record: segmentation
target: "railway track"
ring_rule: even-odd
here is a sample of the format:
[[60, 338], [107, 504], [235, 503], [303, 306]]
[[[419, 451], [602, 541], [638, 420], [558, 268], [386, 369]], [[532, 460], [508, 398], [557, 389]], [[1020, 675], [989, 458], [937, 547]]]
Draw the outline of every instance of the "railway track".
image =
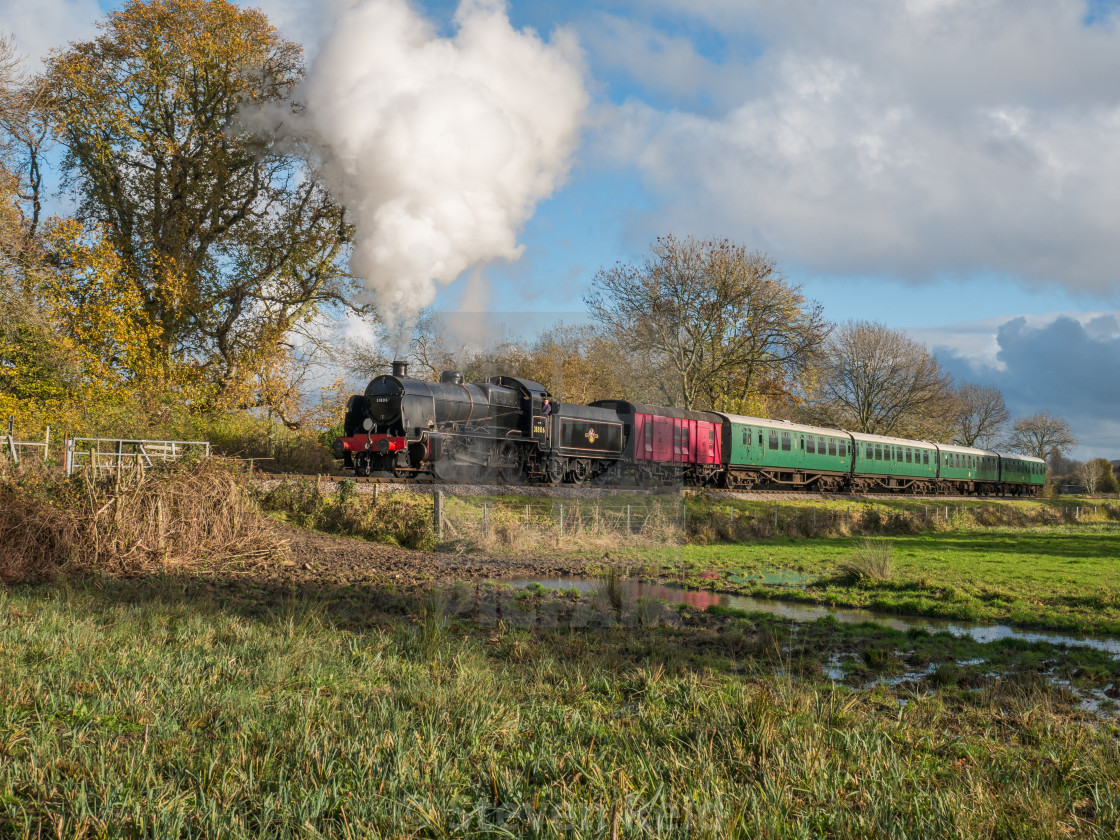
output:
[[341, 475], [322, 475], [266, 473], [258, 473], [254, 475], [257, 481], [312, 480], [333, 484], [349, 481], [355, 482], [362, 489], [382, 486], [404, 489], [412, 487], [427, 490], [443, 489], [449, 493], [467, 495], [525, 495], [562, 498], [596, 498], [621, 494], [645, 495], [685, 490], [692, 493], [706, 493], [728, 498], [761, 501], [795, 500], [810, 501], [845, 500], [857, 501], [900, 500], [940, 502], [957, 499], [1000, 499], [1033, 498], [1006, 496], [920, 495], [881, 493], [858, 494], [854, 493], [827, 493], [792, 490], [731, 490], [722, 488], [681, 486], [644, 487], [569, 485], [477, 483], [466, 484], [431, 478], [402, 478], [386, 476], [357, 477]]

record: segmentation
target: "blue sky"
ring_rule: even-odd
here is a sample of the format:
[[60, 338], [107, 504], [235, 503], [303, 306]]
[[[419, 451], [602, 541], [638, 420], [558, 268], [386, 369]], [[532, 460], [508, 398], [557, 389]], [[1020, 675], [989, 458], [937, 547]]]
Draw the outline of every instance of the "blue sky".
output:
[[[841, 4], [817, 0], [610, 0], [562, 3], [516, 0], [504, 7], [514, 29], [533, 28], [550, 45], [563, 33], [579, 45], [588, 107], [563, 180], [516, 229], [520, 258], [485, 262], [439, 290], [436, 306], [510, 313], [507, 324], [580, 319], [589, 280], [600, 267], [641, 258], [659, 233], [725, 237], [767, 251], [832, 320], [872, 319], [905, 329], [931, 346], [958, 377], [1000, 385], [1017, 415], [1045, 409], [1068, 417], [1085, 443], [1076, 454], [1120, 457], [1120, 190], [1120, 22], [1117, 3], [1073, 0], [854, 0]], [[90, 34], [98, 12], [116, 5], [85, 0], [0, 0], [1, 19], [31, 55]], [[313, 57], [341, 7], [300, 0], [265, 0], [258, 5]], [[413, 5], [444, 38], [454, 39], [456, 2], [433, 0]]]

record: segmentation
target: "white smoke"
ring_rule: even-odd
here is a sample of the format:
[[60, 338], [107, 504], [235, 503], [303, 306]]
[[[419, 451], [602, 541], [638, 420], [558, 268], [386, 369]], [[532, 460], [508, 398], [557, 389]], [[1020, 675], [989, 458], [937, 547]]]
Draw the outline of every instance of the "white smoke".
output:
[[533, 31], [513, 29], [502, 0], [462, 0], [454, 17], [455, 35], [441, 38], [433, 25], [404, 0], [362, 0], [339, 13], [332, 32], [323, 43], [299, 94], [306, 108], [296, 131], [312, 143], [323, 159], [323, 174], [333, 194], [347, 209], [357, 230], [350, 271], [363, 279], [383, 309], [396, 316], [408, 316], [435, 300], [437, 284], [450, 284], [467, 269], [497, 259], [515, 260], [521, 253], [516, 236], [539, 202], [550, 195], [566, 177], [588, 103], [581, 52], [572, 34], [560, 29], [546, 42]]

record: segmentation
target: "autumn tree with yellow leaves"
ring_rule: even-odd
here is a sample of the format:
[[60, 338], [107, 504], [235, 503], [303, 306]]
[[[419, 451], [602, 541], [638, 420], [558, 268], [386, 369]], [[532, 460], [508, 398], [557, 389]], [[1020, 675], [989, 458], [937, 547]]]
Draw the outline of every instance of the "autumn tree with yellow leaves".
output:
[[[70, 289], [54, 289], [60, 297], [108, 304], [108, 295], [118, 296], [109, 309], [126, 312], [145, 348], [119, 345], [109, 364], [127, 364], [136, 379], [157, 378], [174, 387], [188, 382], [195, 399], [215, 406], [250, 407], [266, 403], [277, 390], [274, 377], [291, 362], [289, 334], [327, 306], [350, 306], [356, 286], [344, 267], [351, 227], [299, 151], [247, 129], [244, 114], [269, 103], [285, 102], [304, 72], [300, 46], [281, 38], [262, 13], [220, 0], [134, 0], [106, 18], [96, 39], [75, 44], [48, 59], [46, 90], [69, 185], [78, 192], [84, 240], [98, 250], [101, 269], [72, 271]], [[67, 324], [77, 336], [84, 327], [72, 318]], [[81, 254], [71, 249], [61, 260]]]

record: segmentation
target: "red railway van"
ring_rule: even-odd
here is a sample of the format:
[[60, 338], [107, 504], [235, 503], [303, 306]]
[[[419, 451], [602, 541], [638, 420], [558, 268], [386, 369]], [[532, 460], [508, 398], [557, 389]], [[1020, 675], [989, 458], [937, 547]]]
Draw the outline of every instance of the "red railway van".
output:
[[603, 400], [592, 404], [615, 410], [623, 421], [626, 440], [625, 461], [634, 465], [639, 478], [655, 478], [703, 483], [713, 478], [722, 468], [722, 417], [714, 413], [693, 411], [614, 400]]

